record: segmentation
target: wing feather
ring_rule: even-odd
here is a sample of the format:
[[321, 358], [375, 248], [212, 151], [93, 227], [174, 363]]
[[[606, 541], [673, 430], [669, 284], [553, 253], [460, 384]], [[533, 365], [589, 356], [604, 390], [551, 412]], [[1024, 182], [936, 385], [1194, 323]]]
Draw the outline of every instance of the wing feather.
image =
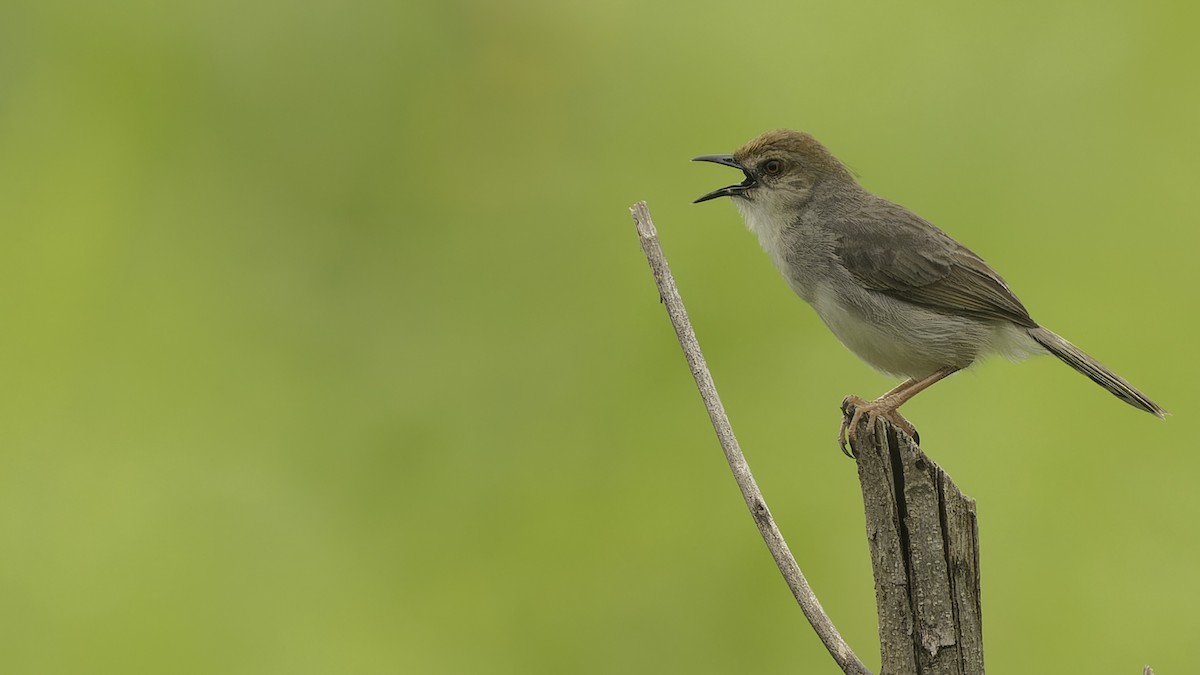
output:
[[1008, 321], [1027, 327], [1037, 326], [1026, 309], [1000, 276], [977, 255], [931, 224], [904, 208], [881, 199], [857, 216], [848, 216], [832, 225], [836, 238], [835, 251], [847, 269], [865, 287], [914, 304], [949, 314], [964, 314], [978, 318]]

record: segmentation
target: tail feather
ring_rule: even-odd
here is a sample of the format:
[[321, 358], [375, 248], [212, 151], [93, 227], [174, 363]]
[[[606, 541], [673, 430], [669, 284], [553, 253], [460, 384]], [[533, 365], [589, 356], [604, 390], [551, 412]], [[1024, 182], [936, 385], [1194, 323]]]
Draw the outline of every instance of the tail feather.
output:
[[1042, 327], [1028, 329], [1028, 334], [1037, 342], [1055, 356], [1095, 382], [1122, 400], [1137, 408], [1162, 418], [1168, 413], [1122, 378], [1060, 336]]

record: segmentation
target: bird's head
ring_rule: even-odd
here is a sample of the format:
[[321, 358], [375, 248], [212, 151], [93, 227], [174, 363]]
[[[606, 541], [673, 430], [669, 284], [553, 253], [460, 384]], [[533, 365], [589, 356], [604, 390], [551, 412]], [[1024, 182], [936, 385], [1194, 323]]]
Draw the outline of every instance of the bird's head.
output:
[[809, 134], [785, 129], [779, 129], [764, 133], [748, 142], [731, 155], [708, 155], [697, 157], [692, 160], [717, 163], [741, 170], [745, 176], [742, 182], [715, 190], [696, 199], [694, 204], [725, 196], [733, 198], [739, 209], [764, 210], [799, 209], [811, 200], [818, 185], [832, 178], [839, 185], [856, 185], [854, 178], [842, 163]]

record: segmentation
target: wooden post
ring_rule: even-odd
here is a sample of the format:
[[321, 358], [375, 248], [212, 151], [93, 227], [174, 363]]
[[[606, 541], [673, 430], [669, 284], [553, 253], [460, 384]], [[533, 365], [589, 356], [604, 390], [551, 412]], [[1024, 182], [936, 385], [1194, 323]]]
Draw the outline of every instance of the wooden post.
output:
[[[866, 527], [874, 575], [879, 623], [882, 675], [939, 674], [980, 675], [984, 674], [981, 615], [978, 531], [974, 501], [960, 492], [949, 476], [908, 437], [881, 417], [869, 428], [870, 419], [864, 414], [851, 448], [856, 456], [865, 509]], [[842, 412], [852, 416], [854, 405], [847, 403]]]

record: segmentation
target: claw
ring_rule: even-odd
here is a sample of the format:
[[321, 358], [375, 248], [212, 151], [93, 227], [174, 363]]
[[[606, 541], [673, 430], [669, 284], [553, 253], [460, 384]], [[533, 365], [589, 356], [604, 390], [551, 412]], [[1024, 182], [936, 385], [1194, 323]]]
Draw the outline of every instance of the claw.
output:
[[[856, 442], [861, 419], [866, 414], [868, 427], [873, 429], [876, 418], [881, 417], [886, 419], [895, 427], [909, 436], [919, 445], [920, 437], [915, 427], [896, 411], [884, 397], [873, 401], [867, 401], [855, 396], [848, 396], [843, 400], [842, 407], [843, 417], [837, 440], [842, 451], [848, 458], [857, 459], [853, 452], [853, 446]], [[853, 413], [848, 412], [853, 406]]]
[[852, 459], [856, 459], [855, 455], [850, 451], [848, 444], [846, 431], [847, 429], [847, 422], [844, 416], [842, 424], [839, 430], [838, 438], [838, 442], [841, 450], [844, 455]]
[[[843, 417], [838, 436], [839, 445], [843, 454], [852, 459], [856, 459], [851, 446], [856, 440], [858, 424], [862, 414], [864, 406], [868, 406], [868, 402], [856, 396], [847, 396], [842, 403], [841, 409], [843, 413]], [[852, 415], [848, 410], [851, 406], [855, 407]]]

